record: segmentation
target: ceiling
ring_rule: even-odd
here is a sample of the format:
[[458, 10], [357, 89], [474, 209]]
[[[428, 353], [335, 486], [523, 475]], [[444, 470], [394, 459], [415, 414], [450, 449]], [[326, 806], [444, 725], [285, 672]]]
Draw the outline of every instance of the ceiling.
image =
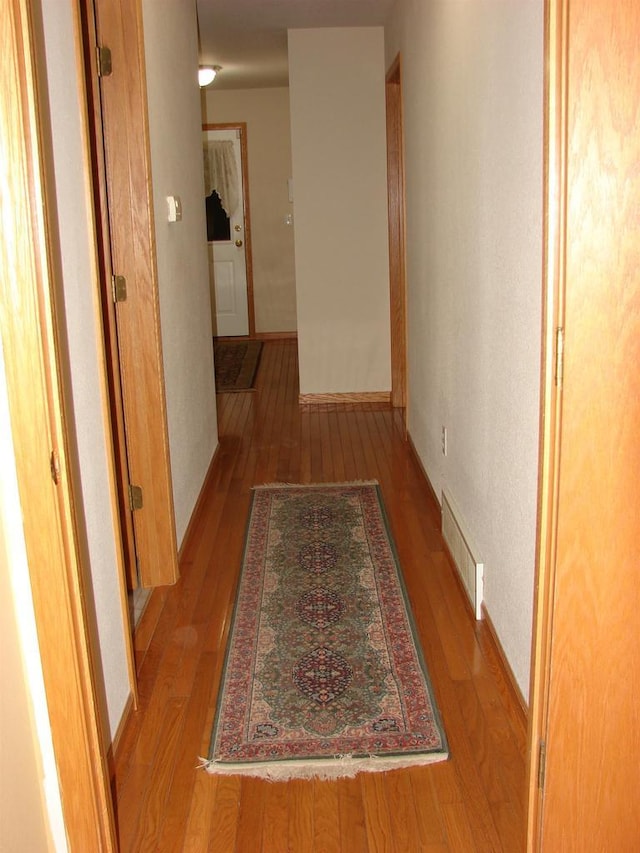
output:
[[200, 42], [200, 65], [222, 65], [222, 71], [212, 86], [219, 89], [278, 87], [288, 85], [287, 28], [310, 28], [364, 26], [383, 26], [394, 0], [197, 0]]

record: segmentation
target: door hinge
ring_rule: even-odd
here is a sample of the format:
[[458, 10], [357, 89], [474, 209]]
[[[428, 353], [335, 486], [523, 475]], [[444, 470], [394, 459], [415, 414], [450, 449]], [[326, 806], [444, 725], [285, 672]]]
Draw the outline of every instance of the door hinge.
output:
[[556, 331], [555, 352], [555, 385], [562, 388], [564, 368], [564, 331], [563, 327], [557, 327]]
[[544, 790], [546, 766], [546, 742], [542, 739], [539, 744], [538, 769], [538, 785], [539, 789]]
[[140, 510], [143, 506], [143, 492], [141, 487], [136, 485], [129, 485], [129, 497], [130, 507], [131, 511]]
[[112, 294], [114, 303], [126, 301], [127, 297], [127, 286], [126, 277], [119, 275], [112, 275]]
[[112, 57], [110, 48], [103, 46], [96, 46], [97, 56], [97, 68], [99, 77], [106, 77], [112, 75]]

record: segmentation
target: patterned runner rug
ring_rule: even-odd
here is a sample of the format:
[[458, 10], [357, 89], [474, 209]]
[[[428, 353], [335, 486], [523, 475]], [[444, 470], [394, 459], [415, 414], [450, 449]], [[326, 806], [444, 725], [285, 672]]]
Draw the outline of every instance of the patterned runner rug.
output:
[[263, 345], [261, 341], [250, 340], [242, 341], [214, 339], [215, 386], [217, 392], [244, 391], [252, 389]]
[[447, 759], [447, 744], [416, 635], [379, 490], [375, 482], [313, 486], [267, 486], [254, 489], [243, 564], [206, 768], [210, 772], [254, 775], [270, 779], [353, 776], [360, 771], [379, 771]]

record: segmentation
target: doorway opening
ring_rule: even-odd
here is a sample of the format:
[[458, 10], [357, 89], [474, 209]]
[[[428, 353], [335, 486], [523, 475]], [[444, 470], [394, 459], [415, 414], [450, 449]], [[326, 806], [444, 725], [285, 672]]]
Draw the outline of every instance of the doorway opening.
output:
[[205, 198], [207, 225], [207, 242], [214, 337], [253, 337], [255, 333], [255, 311], [254, 307], [248, 177], [246, 122], [203, 125], [203, 150], [205, 181]]

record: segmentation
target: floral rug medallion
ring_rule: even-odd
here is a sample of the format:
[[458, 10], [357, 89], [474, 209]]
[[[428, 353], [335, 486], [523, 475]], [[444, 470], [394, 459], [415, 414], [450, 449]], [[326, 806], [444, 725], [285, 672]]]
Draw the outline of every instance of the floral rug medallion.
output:
[[413, 622], [377, 484], [373, 483], [310, 486], [267, 486], [254, 489], [242, 570], [208, 758], [205, 765], [209, 772], [247, 774], [273, 779], [350, 776], [362, 770], [382, 770], [442, 760], [448, 756], [446, 739], [434, 701], [427, 671], [416, 641]]

